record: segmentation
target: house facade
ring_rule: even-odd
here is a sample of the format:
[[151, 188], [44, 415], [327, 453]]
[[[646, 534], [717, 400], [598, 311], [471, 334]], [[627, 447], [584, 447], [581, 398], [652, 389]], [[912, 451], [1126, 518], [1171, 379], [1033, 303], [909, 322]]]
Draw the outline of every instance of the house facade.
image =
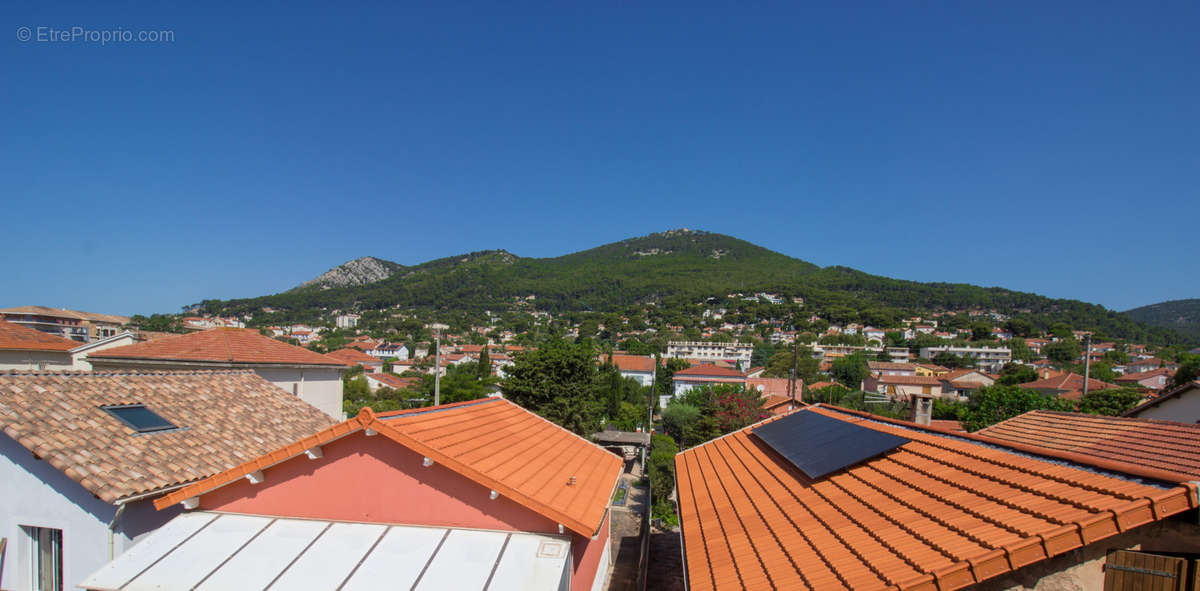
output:
[[672, 341], [668, 343], [667, 357], [679, 358], [704, 362], [726, 361], [744, 368], [750, 368], [754, 346], [750, 344], [683, 341]]
[[[181, 504], [188, 511], [179, 520], [206, 522], [234, 514], [239, 520], [227, 524], [246, 540], [263, 535], [263, 544], [213, 546], [203, 535], [181, 541], [178, 535], [149, 536], [140, 552], [165, 568], [145, 570], [136, 581], [189, 589], [198, 578], [219, 581], [229, 588], [262, 587], [257, 581], [279, 581], [284, 588], [412, 588], [419, 579], [423, 588], [587, 591], [604, 589], [610, 558], [610, 501], [622, 468], [621, 458], [502, 399], [489, 399], [377, 415], [366, 409], [353, 418], [157, 500], [154, 505], [164, 509]], [[128, 561], [123, 556], [82, 583], [85, 589], [110, 589]], [[339, 560], [330, 560], [331, 541], [322, 541], [322, 530], [335, 537]], [[198, 565], [186, 572], [169, 566], [181, 563]], [[287, 531], [271, 529], [281, 522]]]
[[[18, 590], [74, 588], [83, 578], [171, 519], [178, 511], [158, 512], [152, 505], [153, 499], [173, 489], [211, 475], [302, 434], [329, 426], [332, 421], [314, 408], [290, 396], [250, 372], [117, 373], [45, 372], [0, 372], [0, 430], [0, 498], [4, 499], [4, 511], [0, 511], [0, 538], [8, 539], [0, 588]], [[166, 423], [145, 423], [145, 419], [154, 416]]]
[[72, 340], [22, 325], [0, 320], [0, 371], [7, 370], [72, 369], [74, 361], [70, 351], [81, 345], [79, 341]]
[[251, 369], [260, 376], [287, 392], [316, 407], [335, 419], [342, 419], [342, 373], [348, 366], [345, 362], [267, 337], [252, 329], [216, 328], [187, 334], [164, 337], [136, 344], [97, 351], [87, 355], [86, 359], [95, 369], [108, 371], [139, 370]]

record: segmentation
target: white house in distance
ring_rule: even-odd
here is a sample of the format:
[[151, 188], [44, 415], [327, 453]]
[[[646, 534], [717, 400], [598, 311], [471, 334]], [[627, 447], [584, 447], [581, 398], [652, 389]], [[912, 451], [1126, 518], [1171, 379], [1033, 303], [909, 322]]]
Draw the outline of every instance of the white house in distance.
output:
[[178, 511], [155, 512], [152, 500], [182, 486], [223, 471], [295, 439], [311, 434], [334, 424], [324, 413], [276, 388], [249, 370], [135, 373], [36, 372], [24, 371], [0, 372], [0, 534], [7, 540], [0, 589], [73, 589], [85, 577], [173, 517]]
[[753, 352], [753, 344], [680, 341], [672, 341], [668, 343], [667, 357], [680, 358], [705, 362], [725, 361], [730, 363], [739, 365], [743, 368], [749, 368]]
[[[721, 385], [728, 384], [745, 386], [747, 382], [747, 376], [739, 370], [708, 364], [701, 364], [674, 373], [672, 380], [672, 390], [673, 396], [678, 397], [693, 388], [708, 385]], [[663, 395], [660, 399], [660, 405], [665, 407], [671, 397]]]
[[80, 342], [54, 335], [21, 325], [0, 320], [0, 370], [71, 369], [73, 364], [71, 350], [79, 346]]
[[[613, 354], [612, 361], [622, 376], [636, 379], [641, 386], [649, 386], [653, 384], [655, 369], [655, 358], [648, 356]], [[603, 365], [608, 359], [608, 355], [600, 355], [599, 362]]]
[[218, 328], [187, 334], [169, 336], [131, 345], [98, 351], [88, 355], [87, 360], [98, 370], [186, 370], [209, 369], [252, 369], [263, 378], [337, 419], [343, 418], [341, 373], [350, 366], [346, 362], [267, 337], [252, 329]]

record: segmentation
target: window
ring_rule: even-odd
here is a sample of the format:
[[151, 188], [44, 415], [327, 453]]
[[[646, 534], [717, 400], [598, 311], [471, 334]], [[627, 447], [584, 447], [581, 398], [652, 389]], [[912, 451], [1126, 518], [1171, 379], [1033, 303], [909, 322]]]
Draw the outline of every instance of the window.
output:
[[29, 526], [21, 526], [30, 543], [30, 549], [28, 566], [33, 588], [39, 591], [62, 591], [62, 530]]
[[177, 429], [178, 427], [149, 409], [144, 404], [134, 404], [132, 405], [120, 405], [102, 406], [101, 408], [131, 428], [140, 433], [146, 433]]

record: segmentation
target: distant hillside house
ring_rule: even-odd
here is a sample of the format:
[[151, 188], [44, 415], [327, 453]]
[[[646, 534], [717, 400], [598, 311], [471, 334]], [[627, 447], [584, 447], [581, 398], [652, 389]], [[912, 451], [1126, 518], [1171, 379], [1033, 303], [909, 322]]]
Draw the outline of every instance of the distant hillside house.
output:
[[927, 376], [888, 375], [872, 375], [865, 379], [862, 387], [864, 391], [888, 395], [891, 399], [902, 400], [909, 400], [913, 395], [920, 394], [937, 398], [943, 396], [942, 383], [938, 378]]
[[367, 374], [382, 371], [384, 362], [378, 358], [367, 354], [359, 349], [349, 347], [342, 349], [336, 350], [326, 354], [326, 356], [331, 357], [341, 362], [351, 366], [355, 365], [362, 366]]
[[163, 373], [0, 372], [0, 495], [5, 509], [0, 512], [0, 538], [7, 538], [0, 589], [73, 589], [88, 575], [175, 516], [179, 510], [156, 512], [151, 502], [162, 494], [228, 469], [294, 440], [334, 424], [324, 413], [282, 391], [249, 370]]
[[410, 350], [406, 345], [398, 343], [385, 343], [377, 343], [373, 348], [366, 350], [367, 354], [380, 359], [385, 359], [394, 358], [400, 360], [406, 360], [410, 358]]
[[[619, 371], [622, 377], [626, 377], [636, 379], [640, 385], [648, 387], [653, 384], [655, 369], [655, 358], [647, 356], [612, 354], [612, 361]], [[600, 355], [598, 363], [604, 364], [608, 359], [608, 355]]]
[[1164, 367], [1156, 369], [1142, 372], [1123, 375], [1118, 377], [1114, 380], [1116, 384], [1123, 386], [1131, 386], [1155, 391], [1159, 391], [1165, 388], [1167, 383], [1175, 372], [1171, 370]]
[[977, 368], [992, 372], [997, 372], [1006, 364], [1012, 361], [1011, 350], [1005, 347], [964, 347], [947, 345], [936, 347], [924, 347], [920, 349], [920, 357], [927, 359], [932, 359], [940, 353], [948, 353], [963, 358], [973, 359]]
[[[1021, 388], [1036, 390], [1044, 394], [1070, 400], [1081, 400], [1083, 393], [1084, 377], [1074, 373], [1051, 373], [1047, 377], [1031, 382], [1020, 384]], [[1087, 381], [1089, 391], [1093, 391], [1117, 387], [1116, 385], [1090, 378]]]
[[208, 369], [251, 369], [268, 381], [319, 409], [335, 419], [342, 418], [342, 373], [348, 366], [345, 362], [267, 337], [252, 329], [219, 328], [186, 334], [164, 337], [141, 343], [93, 352], [86, 357], [96, 370], [185, 370]]
[[140, 544], [138, 553], [120, 557], [81, 583], [84, 589], [112, 589], [120, 587], [190, 589], [203, 580], [207, 589], [400, 589], [526, 591], [588, 591], [605, 589], [611, 564], [610, 504], [622, 470], [623, 459], [505, 400], [492, 398], [377, 415], [365, 408], [354, 418], [240, 464], [236, 468], [174, 492], [154, 503], [160, 509], [180, 504], [189, 510]]
[[[747, 379], [744, 373], [735, 369], [721, 367], [709, 364], [702, 364], [675, 372], [672, 381], [672, 388], [673, 396], [679, 396], [695, 387], [710, 385], [747, 385]], [[666, 405], [670, 397], [664, 396], [661, 405]]]
[[670, 341], [668, 345], [667, 353], [668, 357], [709, 362], [720, 360], [749, 369], [754, 348], [752, 344], [700, 342], [692, 341]]
[[0, 309], [0, 320], [4, 320], [65, 338], [86, 343], [116, 335], [130, 321], [129, 317], [52, 308], [44, 306], [23, 306], [19, 307]]
[[0, 320], [0, 370], [72, 369], [73, 359], [70, 351], [80, 345], [79, 341], [72, 340], [10, 322]]

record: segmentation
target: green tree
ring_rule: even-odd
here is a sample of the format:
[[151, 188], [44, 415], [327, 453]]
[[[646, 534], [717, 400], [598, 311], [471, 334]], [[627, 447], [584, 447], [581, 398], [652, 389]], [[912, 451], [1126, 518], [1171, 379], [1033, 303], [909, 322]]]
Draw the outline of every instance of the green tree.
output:
[[870, 375], [868, 364], [861, 352], [837, 359], [832, 362], [830, 373], [840, 383], [853, 390], [861, 389], [863, 380]]
[[1080, 410], [1086, 413], [1114, 416], [1120, 416], [1140, 403], [1143, 395], [1135, 388], [1107, 388], [1098, 390], [1091, 390], [1081, 399]]
[[700, 416], [701, 412], [698, 407], [678, 400], [672, 400], [661, 412], [664, 431], [677, 441], [687, 442], [686, 435], [692, 432]]
[[971, 340], [978, 341], [987, 340], [991, 338], [991, 332], [992, 326], [986, 322], [981, 321], [977, 321], [970, 324], [971, 335], [972, 333]]
[[1046, 356], [1048, 360], [1061, 366], [1073, 363], [1081, 356], [1081, 348], [1078, 342], [1072, 338], [1060, 338], [1059, 340], [1046, 344], [1043, 348], [1043, 352]]
[[971, 359], [959, 356], [948, 351], [943, 351], [935, 355], [931, 361], [936, 364], [952, 369], [961, 368], [970, 368], [975, 366]]
[[1010, 363], [1003, 366], [999, 374], [1000, 376], [995, 382], [1000, 385], [1013, 385], [1027, 383], [1038, 380], [1038, 375], [1035, 369], [1029, 366], [1014, 363]]
[[504, 396], [513, 402], [581, 435], [590, 435], [598, 430], [604, 405], [598, 397], [595, 385], [597, 373], [594, 349], [588, 344], [577, 345], [559, 341], [554, 341], [516, 356], [513, 365], [505, 372], [509, 375], [503, 384]]
[[993, 385], [981, 388], [972, 395], [967, 408], [961, 415], [964, 428], [972, 432], [1019, 415], [1032, 410], [1046, 410], [1067, 411], [1072, 410], [1072, 404], [1068, 401], [1045, 395], [1039, 392], [1014, 386]]
[[1170, 381], [1168, 382], [1167, 387], [1170, 390], [1180, 387], [1200, 377], [1200, 355], [1183, 355], [1180, 360], [1180, 366]]
[[491, 375], [491, 364], [490, 360], [489, 347], [485, 344], [482, 348], [476, 369], [476, 374], [479, 379], [485, 379]]

